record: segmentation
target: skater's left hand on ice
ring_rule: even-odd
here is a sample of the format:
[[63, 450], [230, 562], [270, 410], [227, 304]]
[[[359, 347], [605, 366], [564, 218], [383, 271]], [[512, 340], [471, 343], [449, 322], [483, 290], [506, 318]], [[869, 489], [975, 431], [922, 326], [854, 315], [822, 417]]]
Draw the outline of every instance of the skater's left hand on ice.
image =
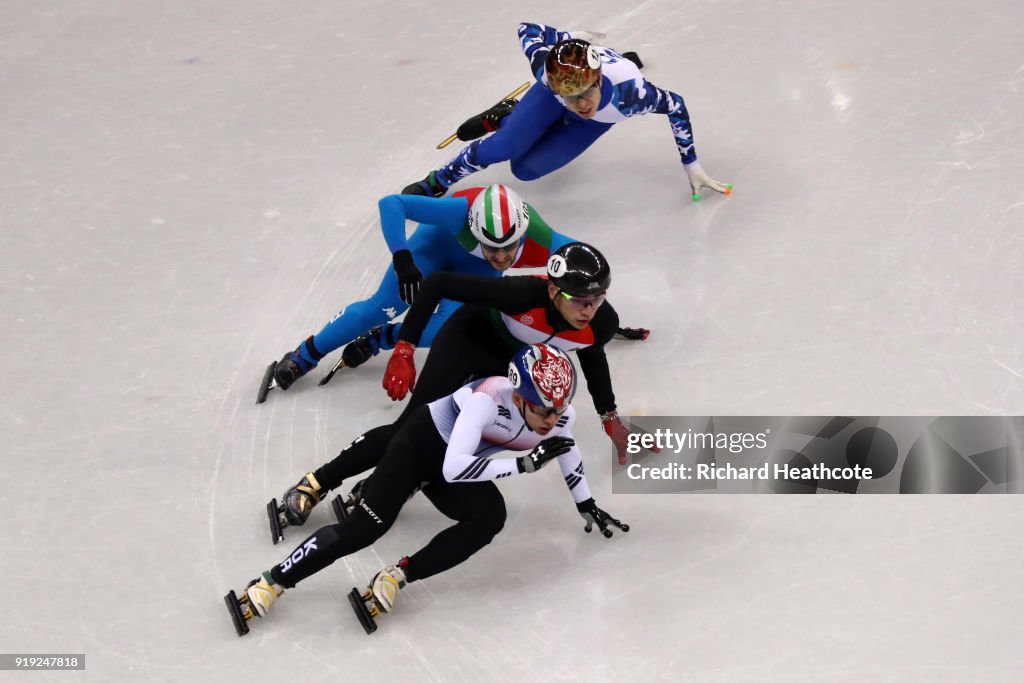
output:
[[608, 524], [614, 525], [624, 532], [628, 532], [630, 529], [629, 525], [624, 523], [619, 520], [612, 517], [605, 511], [596, 506], [596, 503], [592, 497], [576, 505], [579, 513], [586, 523], [584, 530], [587, 534], [591, 532], [595, 523], [605, 538], [611, 538], [614, 533], [608, 528]]
[[[629, 436], [632, 432], [622, 423], [616, 411], [612, 411], [601, 416], [602, 424], [606, 433], [613, 442], [617, 451], [618, 461], [620, 465], [625, 465], [627, 461], [627, 450]], [[654, 447], [649, 449], [656, 453], [660, 453], [660, 448]]]
[[388, 395], [394, 402], [404, 399], [408, 392], [414, 389], [416, 373], [415, 364], [413, 358], [415, 347], [405, 341], [399, 341], [395, 346], [386, 368], [382, 384]]
[[717, 192], [727, 195], [731, 195], [732, 188], [731, 184], [721, 182], [710, 178], [697, 161], [684, 165], [692, 192], [692, 197], [694, 201], [699, 201], [701, 188], [706, 187]]

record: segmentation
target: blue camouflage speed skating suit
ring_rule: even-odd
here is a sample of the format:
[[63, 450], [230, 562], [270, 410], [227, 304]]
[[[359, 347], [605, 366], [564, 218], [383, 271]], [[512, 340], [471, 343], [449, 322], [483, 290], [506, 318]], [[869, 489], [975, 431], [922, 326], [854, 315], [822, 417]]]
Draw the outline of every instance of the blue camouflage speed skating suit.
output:
[[566, 107], [563, 99], [548, 87], [545, 77], [545, 63], [549, 50], [558, 42], [575, 37], [573, 33], [561, 31], [541, 24], [522, 23], [518, 31], [522, 47], [537, 81], [508, 116], [502, 119], [499, 128], [492, 136], [470, 143], [453, 160], [436, 172], [436, 181], [447, 188], [465, 177], [492, 164], [508, 160], [513, 174], [521, 180], [534, 180], [562, 167], [577, 157], [615, 124], [633, 116], [652, 113], [667, 115], [683, 165], [697, 161], [688, 113], [683, 100], [678, 94], [657, 87], [645, 80], [635, 64], [609, 48], [597, 47], [601, 60], [601, 98], [595, 116], [585, 120]]

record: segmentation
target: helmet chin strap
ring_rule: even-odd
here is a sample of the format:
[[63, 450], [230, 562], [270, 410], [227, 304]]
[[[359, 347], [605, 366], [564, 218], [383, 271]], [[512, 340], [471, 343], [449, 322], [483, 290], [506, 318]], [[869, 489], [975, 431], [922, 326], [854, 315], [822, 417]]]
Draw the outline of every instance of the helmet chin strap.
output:
[[526, 403], [524, 398], [516, 392], [513, 394], [514, 398], [514, 402], [517, 406], [524, 423], [529, 431], [534, 432], [534, 431], [528, 420], [526, 413]]

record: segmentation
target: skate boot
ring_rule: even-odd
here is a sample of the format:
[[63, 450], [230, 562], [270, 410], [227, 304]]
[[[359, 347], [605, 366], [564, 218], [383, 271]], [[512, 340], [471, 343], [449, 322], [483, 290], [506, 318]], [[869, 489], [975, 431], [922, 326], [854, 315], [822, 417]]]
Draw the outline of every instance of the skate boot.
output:
[[296, 350], [288, 353], [277, 363], [274, 373], [274, 380], [278, 388], [286, 390], [296, 381], [315, 367], [318, 363], [308, 361], [302, 356], [297, 348]]
[[467, 120], [457, 129], [456, 136], [463, 141], [471, 141], [497, 130], [502, 119], [511, 113], [519, 101], [515, 99], [506, 99], [496, 104], [487, 110]]
[[357, 367], [379, 353], [385, 340], [392, 348], [396, 341], [396, 324], [389, 323], [385, 325], [378, 325], [365, 334], [357, 338], [344, 347], [341, 357], [337, 363], [319, 382], [320, 387], [327, 384], [340, 369]]
[[395, 342], [394, 331], [397, 325], [390, 323], [386, 325], [378, 325], [365, 334], [352, 341], [343, 349], [342, 356], [345, 367], [350, 368], [357, 367], [378, 354], [385, 343], [393, 346]]
[[336, 496], [332, 502], [332, 506], [336, 517], [339, 523], [343, 522], [348, 517], [349, 517], [362, 498], [362, 494], [366, 479], [363, 479], [356, 483], [350, 492], [347, 497], [340, 494]]
[[[268, 365], [261, 383], [256, 402], [258, 404], [264, 402], [270, 390], [277, 387], [285, 391], [296, 381], [315, 367], [323, 356], [316, 348], [313, 343], [313, 337], [311, 336], [292, 351], [285, 354], [280, 361], [273, 362]], [[307, 360], [300, 352], [303, 347], [313, 360]]]
[[380, 571], [374, 578], [370, 586], [360, 595], [357, 589], [353, 588], [349, 595], [349, 602], [368, 635], [376, 630], [375, 618], [383, 613], [389, 613], [393, 608], [399, 590], [406, 585], [407, 581], [404, 569], [408, 564], [408, 558], [404, 558], [396, 565], [388, 566]]
[[374, 577], [371, 587], [374, 601], [381, 612], [388, 613], [392, 610], [399, 590], [406, 585], [406, 577], [403, 567], [403, 563], [401, 560], [398, 565], [392, 565], [384, 568]]
[[308, 518], [313, 508], [322, 498], [325, 493], [312, 473], [307, 473], [298, 483], [283, 494], [280, 506], [275, 498], [267, 504], [267, 509], [273, 543], [276, 544], [283, 539], [283, 528], [290, 526], [302, 526]]
[[411, 195], [418, 195], [439, 198], [444, 196], [447, 192], [448, 188], [439, 183], [436, 177], [436, 171], [431, 171], [424, 179], [415, 183], [408, 185], [402, 190], [402, 194]]
[[267, 615], [271, 606], [284, 592], [284, 588], [274, 582], [268, 571], [264, 572], [260, 577], [249, 582], [240, 599], [232, 589], [224, 598], [238, 635], [243, 636], [249, 632], [248, 622], [255, 617], [263, 617]]

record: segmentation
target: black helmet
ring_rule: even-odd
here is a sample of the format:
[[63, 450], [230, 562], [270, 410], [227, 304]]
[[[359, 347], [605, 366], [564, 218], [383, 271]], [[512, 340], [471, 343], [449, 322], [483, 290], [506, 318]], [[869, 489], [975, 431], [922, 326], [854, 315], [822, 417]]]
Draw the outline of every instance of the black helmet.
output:
[[552, 254], [547, 263], [547, 273], [550, 280], [560, 289], [573, 296], [584, 296], [600, 294], [608, 289], [611, 281], [610, 268], [604, 256], [592, 246], [578, 241], [564, 245]]

